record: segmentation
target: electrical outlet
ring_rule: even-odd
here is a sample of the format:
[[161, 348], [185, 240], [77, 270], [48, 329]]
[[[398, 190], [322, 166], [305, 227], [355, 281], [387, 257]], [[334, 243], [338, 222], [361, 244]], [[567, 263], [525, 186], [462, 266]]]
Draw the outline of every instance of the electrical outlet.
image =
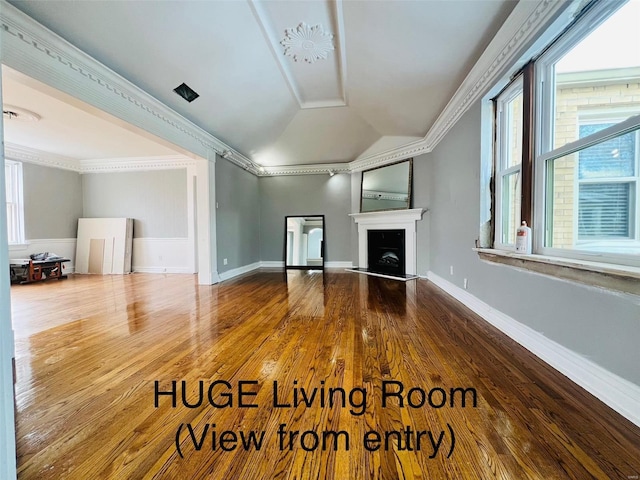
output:
[[226, 258], [223, 259], [223, 264], [226, 265], [228, 264], [228, 259]]
[[468, 280], [465, 278], [463, 282], [463, 288], [466, 290], [468, 287]]
[[220, 208], [219, 207], [219, 203], [217, 201], [216, 203], [216, 209]]
[[453, 265], [451, 265], [450, 268], [450, 275], [453, 275], [454, 274]]

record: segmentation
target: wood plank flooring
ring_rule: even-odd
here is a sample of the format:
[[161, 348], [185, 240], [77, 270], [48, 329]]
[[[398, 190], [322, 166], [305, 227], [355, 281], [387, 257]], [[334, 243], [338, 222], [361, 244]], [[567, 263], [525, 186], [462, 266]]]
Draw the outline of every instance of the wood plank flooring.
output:
[[632, 479], [640, 477], [640, 430], [425, 280], [400, 282], [346, 272], [263, 271], [214, 286], [198, 286], [193, 275], [73, 276], [65, 281], [11, 287], [16, 336], [18, 469], [20, 479], [345, 479]]

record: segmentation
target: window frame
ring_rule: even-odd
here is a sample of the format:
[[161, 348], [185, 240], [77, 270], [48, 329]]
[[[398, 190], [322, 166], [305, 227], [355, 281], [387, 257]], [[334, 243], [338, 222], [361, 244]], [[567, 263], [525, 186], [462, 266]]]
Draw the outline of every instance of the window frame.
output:
[[[537, 226], [533, 234], [534, 248], [534, 253], [545, 255], [616, 264], [636, 266], [640, 266], [640, 258], [636, 258], [632, 255], [609, 252], [593, 252], [585, 250], [556, 248], [545, 246], [546, 220], [547, 209], [546, 200], [546, 189], [547, 163], [567, 155], [580, 152], [580, 151], [603, 142], [640, 129], [640, 115], [628, 118], [624, 121], [583, 138], [567, 144], [555, 150], [541, 155], [536, 158], [536, 188], [534, 200], [536, 205], [541, 205], [540, 208], [535, 209]], [[638, 223], [637, 218], [634, 224]]]
[[[21, 162], [5, 159], [5, 179], [8, 197], [10, 192], [13, 193], [12, 203], [13, 207], [9, 207], [9, 199], [6, 199], [7, 219], [7, 225], [8, 243], [10, 247], [18, 245], [22, 245], [25, 243], [24, 224], [23, 177], [23, 166]], [[9, 182], [13, 183], [9, 189]], [[12, 231], [14, 235], [11, 236]]]
[[[494, 168], [495, 201], [494, 218], [494, 234], [493, 243], [496, 248], [506, 250], [515, 250], [515, 242], [511, 244], [502, 242], [502, 235], [504, 206], [502, 201], [503, 195], [503, 181], [505, 177], [516, 174], [520, 177], [516, 181], [520, 181], [520, 200], [521, 206], [523, 194], [522, 161], [510, 167], [505, 165], [508, 157], [508, 151], [511, 143], [508, 141], [511, 137], [508, 131], [510, 125], [506, 118], [507, 105], [522, 93], [524, 98], [524, 80], [523, 75], [519, 73], [494, 99], [494, 125], [495, 129]], [[520, 225], [522, 215], [520, 210], [517, 215], [516, 225]]]
[[[640, 255], [580, 250], [576, 248], [554, 248], [545, 246], [547, 208], [546, 196], [548, 165], [554, 160], [634, 130], [640, 127], [640, 115], [634, 116], [587, 137], [570, 142], [558, 148], [553, 148], [556, 111], [555, 102], [556, 88], [555, 64], [627, 2], [596, 2], [587, 6], [585, 10], [576, 14], [572, 23], [532, 56], [532, 60], [513, 76], [521, 73], [524, 80], [523, 121], [523, 157], [521, 173], [521, 218], [533, 227], [533, 254], [632, 266], [640, 266]], [[494, 168], [492, 198], [493, 209], [492, 222], [493, 227], [492, 248], [499, 250], [513, 250], [512, 246], [501, 243], [502, 225], [501, 184], [504, 172], [499, 171], [503, 161], [503, 147], [499, 142], [500, 127], [497, 112], [494, 117]], [[635, 215], [631, 225], [639, 235], [640, 182], [635, 182]], [[494, 99], [494, 109], [499, 108], [495, 100], [507, 89], [503, 89]], [[577, 246], [577, 210], [575, 211], [576, 223], [575, 237]]]

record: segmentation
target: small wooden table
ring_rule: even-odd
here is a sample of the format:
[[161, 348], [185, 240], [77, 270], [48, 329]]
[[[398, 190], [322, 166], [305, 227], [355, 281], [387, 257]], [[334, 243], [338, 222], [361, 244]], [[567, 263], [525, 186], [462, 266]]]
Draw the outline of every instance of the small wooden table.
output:
[[24, 284], [51, 279], [63, 279], [68, 277], [63, 272], [64, 268], [64, 263], [70, 261], [70, 259], [59, 257], [52, 257], [54, 258], [43, 260], [19, 259], [10, 259], [10, 271], [11, 283], [19, 283]]

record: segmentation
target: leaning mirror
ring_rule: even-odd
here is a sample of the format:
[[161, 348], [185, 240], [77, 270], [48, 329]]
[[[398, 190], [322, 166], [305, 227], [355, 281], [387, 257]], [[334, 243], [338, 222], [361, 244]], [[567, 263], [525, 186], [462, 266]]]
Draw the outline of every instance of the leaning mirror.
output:
[[324, 227], [324, 215], [310, 215], [306, 216], [285, 216], [285, 268], [310, 269], [324, 269], [324, 240], [325, 236]]
[[412, 158], [396, 163], [368, 170], [362, 172], [361, 195], [361, 212], [406, 209], [410, 208], [411, 196]]

